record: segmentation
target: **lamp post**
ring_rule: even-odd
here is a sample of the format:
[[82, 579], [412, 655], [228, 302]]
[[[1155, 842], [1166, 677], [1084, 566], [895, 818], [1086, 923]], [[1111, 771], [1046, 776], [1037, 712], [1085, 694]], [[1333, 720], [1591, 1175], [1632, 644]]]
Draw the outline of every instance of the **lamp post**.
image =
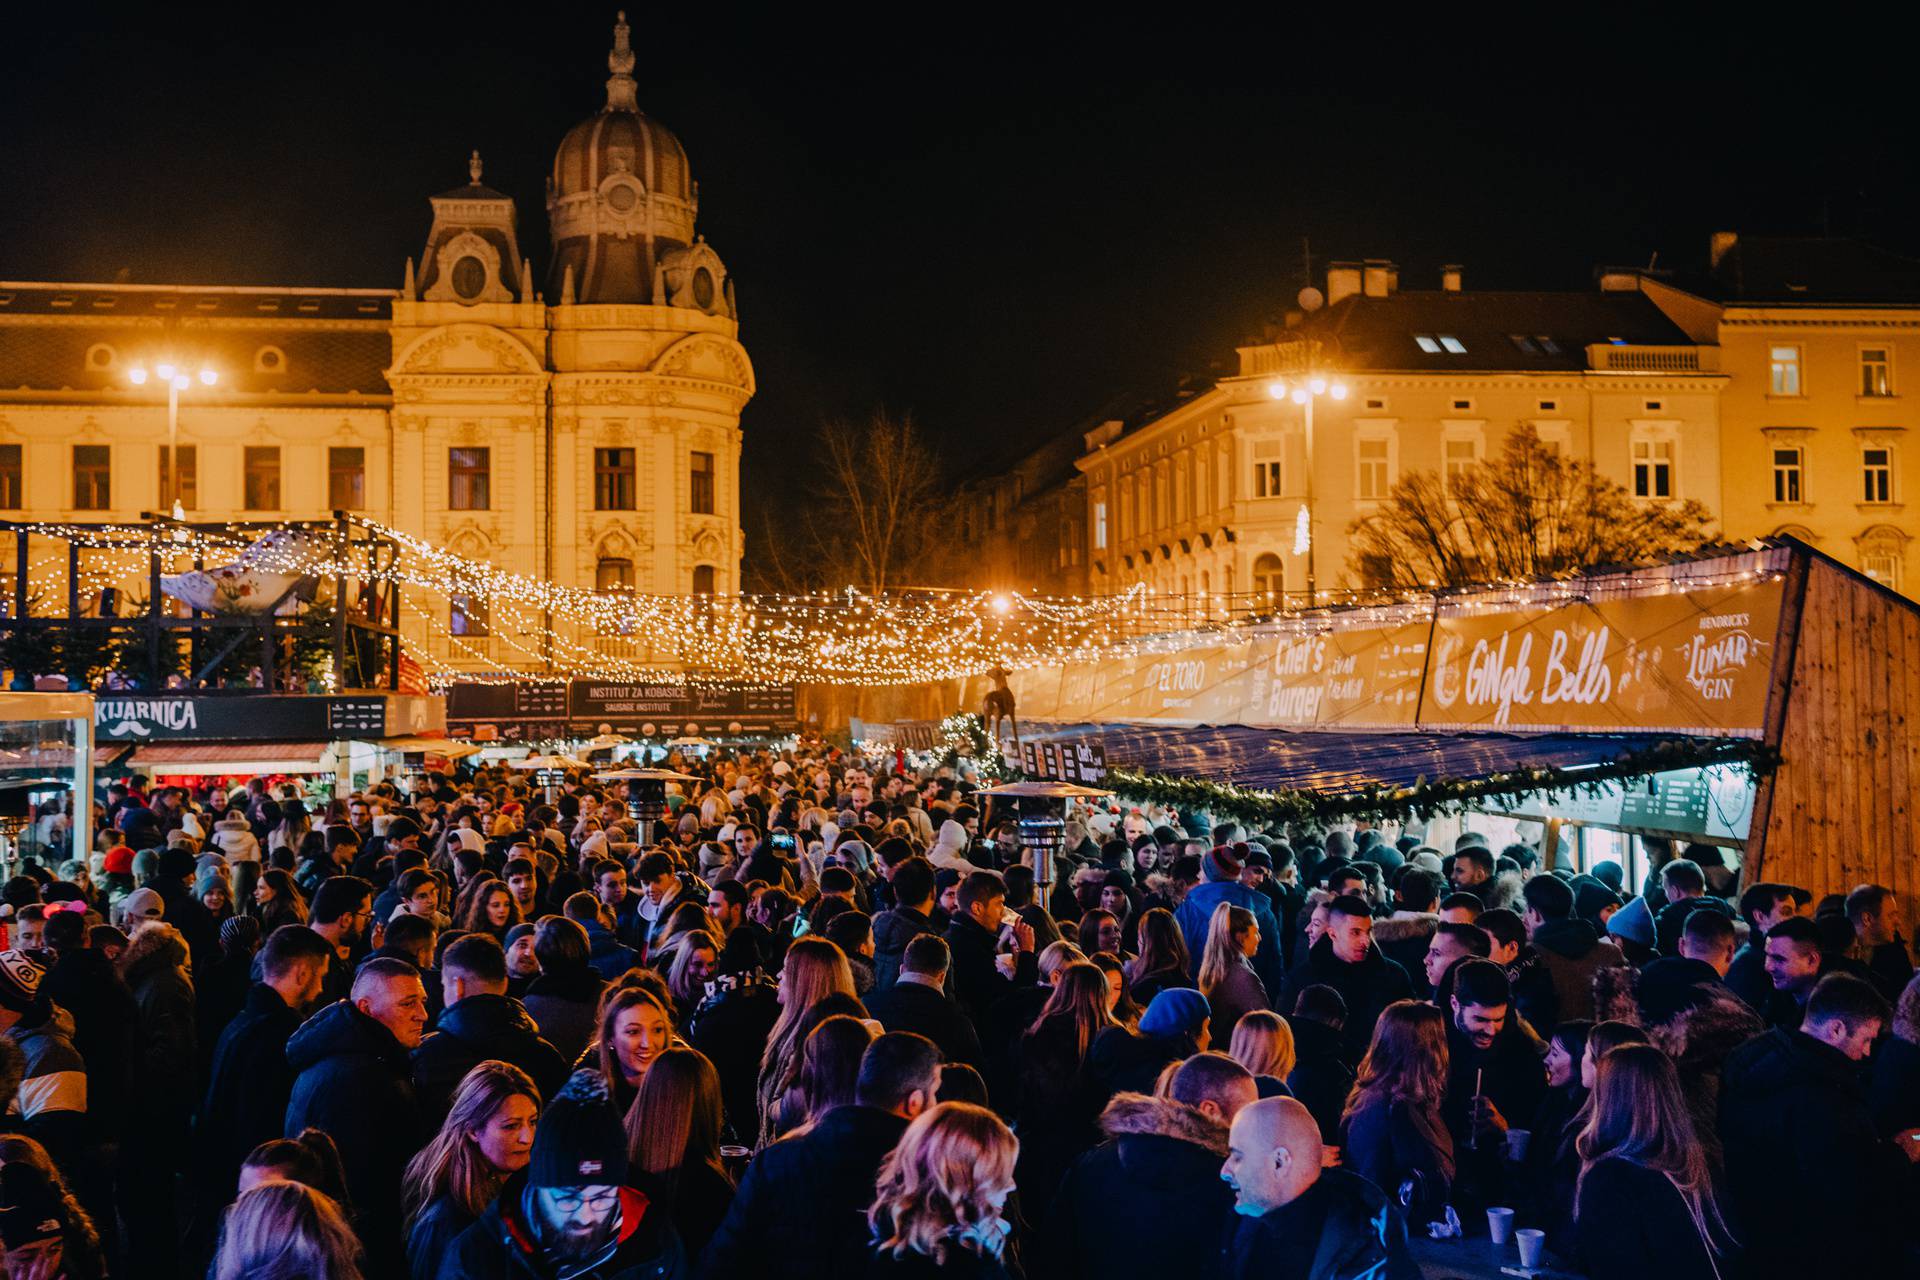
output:
[[1310, 368], [1308, 373], [1290, 384], [1286, 379], [1276, 378], [1267, 384], [1268, 395], [1275, 400], [1290, 400], [1304, 410], [1305, 492], [1296, 533], [1295, 554], [1306, 555], [1308, 608], [1317, 604], [1317, 592], [1314, 523], [1317, 514], [1314, 508], [1314, 417], [1316, 401], [1323, 396], [1342, 402], [1349, 394], [1345, 383], [1312, 372]]
[[669, 781], [694, 782], [699, 779], [670, 770], [647, 768], [633, 768], [594, 774], [596, 779], [602, 781], [624, 781], [627, 788], [626, 805], [629, 816], [637, 824], [643, 849], [653, 843], [653, 827], [667, 812], [666, 785]]
[[1043, 891], [1055, 881], [1055, 858], [1065, 845], [1064, 818], [1066, 800], [1108, 797], [1113, 792], [1056, 780], [1017, 782], [979, 790], [974, 794], [1014, 798], [1019, 812], [1018, 827], [1023, 848], [1031, 855], [1035, 886]]
[[[179, 394], [191, 386], [194, 378], [172, 360], [161, 360], [155, 364], [152, 374], [160, 379], [167, 387], [168, 405], [167, 483], [161, 495], [161, 506], [176, 519], [184, 519], [184, 510], [180, 501], [180, 476], [177, 453]], [[135, 386], [145, 386], [150, 376], [145, 364], [135, 364], [128, 372], [128, 379]], [[212, 388], [218, 381], [218, 373], [213, 367], [203, 365], [196, 376], [202, 385]]]

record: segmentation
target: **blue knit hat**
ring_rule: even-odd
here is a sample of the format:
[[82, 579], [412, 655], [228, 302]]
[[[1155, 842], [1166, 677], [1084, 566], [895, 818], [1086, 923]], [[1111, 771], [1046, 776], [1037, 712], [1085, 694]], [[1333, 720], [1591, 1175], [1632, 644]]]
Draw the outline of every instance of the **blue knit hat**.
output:
[[1163, 1036], [1187, 1035], [1196, 1037], [1211, 1015], [1210, 1003], [1199, 991], [1189, 988], [1169, 988], [1155, 995], [1139, 1023], [1139, 1031], [1144, 1035]]
[[1607, 932], [1643, 946], [1652, 947], [1656, 941], [1655, 922], [1644, 898], [1636, 897], [1614, 913], [1607, 922]]

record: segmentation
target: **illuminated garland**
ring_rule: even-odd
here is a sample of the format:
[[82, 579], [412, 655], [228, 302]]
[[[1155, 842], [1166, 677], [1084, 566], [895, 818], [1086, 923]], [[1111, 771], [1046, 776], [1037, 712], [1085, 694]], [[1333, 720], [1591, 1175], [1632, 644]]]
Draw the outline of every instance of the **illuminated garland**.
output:
[[999, 746], [988, 733], [985, 723], [979, 715], [969, 712], [961, 712], [945, 717], [939, 726], [945, 743], [939, 764], [950, 769], [958, 769], [963, 762], [971, 763], [983, 778], [999, 780], [1011, 777], [1013, 772]]
[[1422, 782], [1410, 788], [1377, 783], [1354, 791], [1334, 794], [1301, 789], [1260, 790], [1199, 778], [1169, 776], [1122, 767], [1109, 768], [1102, 784], [1126, 799], [1166, 805], [1183, 812], [1205, 811], [1217, 818], [1276, 825], [1343, 819], [1396, 822], [1458, 812], [1474, 803], [1514, 802], [1528, 796], [1599, 795], [1611, 781], [1710, 764], [1745, 764], [1756, 776], [1772, 772], [1780, 762], [1777, 750], [1752, 739], [1677, 739], [1661, 741], [1600, 765], [1576, 768], [1529, 767], [1470, 778]]

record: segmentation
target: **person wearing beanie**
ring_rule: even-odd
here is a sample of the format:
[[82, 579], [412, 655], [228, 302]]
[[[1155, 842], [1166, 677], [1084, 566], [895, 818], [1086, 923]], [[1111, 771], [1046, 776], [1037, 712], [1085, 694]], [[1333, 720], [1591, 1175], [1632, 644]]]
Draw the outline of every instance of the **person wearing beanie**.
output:
[[1087, 1057], [1087, 1072], [1104, 1098], [1123, 1092], [1152, 1094], [1162, 1068], [1206, 1050], [1211, 1043], [1209, 1027], [1212, 1011], [1209, 1000], [1197, 990], [1182, 987], [1165, 989], [1156, 994], [1142, 1015], [1137, 1035], [1123, 1026], [1109, 1028], [1096, 1037]]
[[1628, 960], [1636, 966], [1643, 966], [1654, 958], [1656, 938], [1655, 919], [1644, 898], [1636, 897], [1617, 910], [1607, 919], [1606, 933], [1617, 942]]
[[1243, 866], [1230, 847], [1214, 845], [1202, 858], [1203, 883], [1190, 890], [1173, 912], [1188, 950], [1190, 974], [1197, 982], [1200, 961], [1205, 952], [1209, 925], [1216, 908], [1223, 902], [1246, 910], [1254, 914], [1260, 933], [1259, 947], [1250, 961], [1267, 992], [1279, 991], [1286, 975], [1280, 943], [1281, 931], [1268, 897], [1257, 889], [1239, 882]]
[[541, 1114], [528, 1167], [514, 1175], [478, 1220], [452, 1242], [437, 1271], [442, 1280], [504, 1280], [511, 1276], [530, 1276], [538, 1280], [570, 1280], [574, 1277], [656, 1277], [660, 1280], [678, 1280], [689, 1271], [684, 1249], [665, 1208], [626, 1183], [629, 1165], [626, 1134], [599, 1073], [582, 1069], [574, 1074]]
[[186, 940], [194, 968], [203, 971], [218, 961], [218, 924], [193, 891], [190, 883], [195, 872], [195, 856], [181, 848], [169, 848], [160, 852], [157, 873], [141, 884], [159, 895], [164, 905], [163, 918], [177, 929]]

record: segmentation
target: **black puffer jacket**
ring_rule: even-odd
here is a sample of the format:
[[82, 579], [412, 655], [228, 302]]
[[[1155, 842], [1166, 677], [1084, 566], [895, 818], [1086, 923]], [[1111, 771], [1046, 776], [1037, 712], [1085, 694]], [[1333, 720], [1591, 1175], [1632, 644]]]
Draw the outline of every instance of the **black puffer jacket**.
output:
[[202, 1190], [223, 1205], [234, 1194], [236, 1174], [247, 1154], [258, 1144], [281, 1136], [295, 1074], [287, 1058], [287, 1044], [300, 1025], [300, 1016], [273, 988], [258, 983], [250, 988], [243, 1008], [228, 1025], [214, 1048], [207, 1088], [196, 1125], [194, 1146], [198, 1181]]
[[1346, 1003], [1347, 1017], [1342, 1033], [1343, 1055], [1348, 1064], [1357, 1064], [1369, 1045], [1375, 1023], [1386, 1006], [1398, 1000], [1411, 998], [1411, 983], [1405, 970], [1390, 960], [1375, 946], [1370, 947], [1359, 964], [1345, 963], [1334, 954], [1331, 936], [1323, 936], [1311, 947], [1304, 962], [1289, 974], [1277, 1008], [1284, 1012], [1294, 1009], [1300, 991], [1311, 985], [1328, 985], [1340, 993]]
[[1237, 1218], [1225, 1274], [1236, 1280], [1263, 1280], [1276, 1274], [1299, 1274], [1297, 1263], [1303, 1250], [1312, 1250], [1307, 1280], [1418, 1280], [1422, 1270], [1409, 1253], [1405, 1221], [1383, 1191], [1352, 1172], [1339, 1168], [1325, 1170], [1313, 1186], [1295, 1202], [1258, 1218]]
[[1344, 1059], [1344, 1045], [1339, 1032], [1324, 1024], [1305, 1018], [1289, 1018], [1295, 1037], [1296, 1063], [1286, 1082], [1291, 1094], [1306, 1106], [1320, 1127], [1324, 1144], [1337, 1145], [1340, 1140], [1340, 1123], [1345, 1101], [1355, 1080], [1355, 1072]]
[[506, 995], [472, 994], [440, 1012], [435, 1029], [412, 1054], [413, 1081], [426, 1122], [436, 1126], [445, 1117], [460, 1081], [478, 1063], [491, 1059], [503, 1061], [527, 1071], [544, 1101], [552, 1099], [568, 1077], [568, 1064], [545, 1038], [522, 1003]]
[[916, 909], [897, 907], [881, 912], [874, 917], [872, 927], [875, 951], [876, 991], [886, 991], [896, 982], [904, 950], [914, 937], [924, 934], [937, 934], [944, 931], [929, 916]]
[[560, 1264], [543, 1252], [537, 1244], [538, 1234], [528, 1220], [523, 1205], [527, 1173], [517, 1173], [477, 1221], [456, 1237], [441, 1259], [437, 1275], [442, 1280], [599, 1280], [681, 1280], [690, 1273], [682, 1244], [663, 1208], [632, 1187], [621, 1187], [621, 1227], [598, 1259]]

